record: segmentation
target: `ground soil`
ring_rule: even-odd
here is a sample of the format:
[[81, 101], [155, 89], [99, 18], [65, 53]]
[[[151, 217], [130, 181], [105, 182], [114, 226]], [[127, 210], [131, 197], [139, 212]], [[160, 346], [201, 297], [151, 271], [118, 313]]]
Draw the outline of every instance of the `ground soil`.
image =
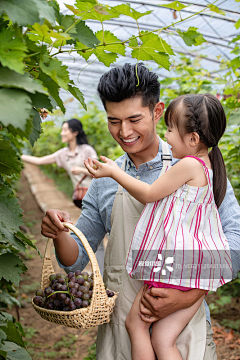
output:
[[[35, 311], [31, 305], [30, 301], [35, 291], [40, 285], [40, 281], [42, 266], [42, 260], [34, 250], [29, 250], [25, 256], [25, 262], [28, 268], [27, 273], [23, 276], [23, 280], [20, 285], [19, 299], [22, 304], [22, 308], [11, 310], [15, 317], [19, 317], [21, 323], [28, 332], [30, 338], [33, 333], [35, 335], [29, 340], [29, 349], [34, 360], [43, 360], [51, 359], [58, 360], [63, 359], [82, 360], [87, 356], [89, 346], [94, 344], [97, 332], [96, 328], [88, 330], [78, 330], [69, 328], [49, 322], [41, 318]], [[217, 346], [217, 350], [218, 360], [240, 360], [240, 336], [237, 332], [219, 325], [223, 319], [238, 320], [240, 312], [240, 298], [234, 298], [231, 303], [224, 305], [224, 310], [212, 317], [212, 322], [214, 333], [214, 339]], [[44, 215], [31, 191], [26, 177], [22, 174], [19, 184], [17, 193], [23, 212], [24, 219], [26, 226], [22, 229], [35, 241], [38, 248], [43, 256], [46, 244], [46, 240], [41, 234], [41, 221]], [[214, 302], [217, 297], [216, 293], [205, 297], [208, 303]], [[53, 265], [56, 272], [61, 272], [52, 253]], [[59, 344], [59, 341], [63, 341], [63, 345], [57, 351], [54, 347], [54, 344]], [[74, 344], [69, 346], [66, 341], [66, 339], [74, 338]], [[62, 355], [72, 349], [72, 354]], [[37, 331], [35, 334], [33, 328]], [[89, 357], [87, 359], [94, 359]]]

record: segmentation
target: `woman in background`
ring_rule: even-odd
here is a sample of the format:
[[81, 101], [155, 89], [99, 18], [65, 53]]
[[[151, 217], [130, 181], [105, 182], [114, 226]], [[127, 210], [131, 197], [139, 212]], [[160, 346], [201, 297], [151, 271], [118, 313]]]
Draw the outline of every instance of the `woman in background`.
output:
[[76, 119], [72, 119], [63, 122], [61, 133], [62, 141], [64, 143], [68, 143], [67, 147], [62, 148], [54, 153], [46, 156], [41, 157], [37, 157], [29, 155], [22, 155], [22, 160], [29, 163], [37, 165], [44, 165], [49, 164], [56, 163], [58, 167], [64, 168], [67, 172], [72, 182], [74, 188], [84, 175], [88, 175], [82, 182], [80, 186], [89, 187], [92, 179], [84, 165], [84, 160], [89, 157], [92, 159], [97, 159], [97, 154], [93, 147], [88, 144], [86, 136], [83, 129], [80, 121]]

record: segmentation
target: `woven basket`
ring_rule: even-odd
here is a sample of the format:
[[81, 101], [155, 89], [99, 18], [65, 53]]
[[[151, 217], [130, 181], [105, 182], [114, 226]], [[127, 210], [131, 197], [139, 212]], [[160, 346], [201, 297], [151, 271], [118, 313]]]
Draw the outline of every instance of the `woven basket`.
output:
[[[71, 311], [62, 311], [45, 309], [38, 306], [32, 301], [32, 305], [42, 318], [51, 322], [73, 328], [89, 328], [110, 322], [110, 316], [113, 310], [117, 296], [115, 293], [113, 297], [107, 296], [103, 281], [101, 276], [99, 267], [94, 253], [83, 233], [73, 225], [69, 223], [63, 223], [63, 225], [73, 231], [81, 241], [89, 257], [91, 263], [93, 275], [93, 289], [91, 302], [89, 306], [85, 308], [78, 309]], [[48, 238], [43, 262], [41, 282], [41, 289], [44, 289], [50, 285], [49, 276], [55, 272], [54, 271], [52, 264], [50, 252], [52, 244], [52, 240]]]

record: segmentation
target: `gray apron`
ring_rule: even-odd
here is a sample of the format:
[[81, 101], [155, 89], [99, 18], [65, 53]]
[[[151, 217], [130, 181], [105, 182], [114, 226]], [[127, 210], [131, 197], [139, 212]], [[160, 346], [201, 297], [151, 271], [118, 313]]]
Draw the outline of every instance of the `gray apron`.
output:
[[[125, 260], [133, 234], [135, 227], [144, 207], [145, 206], [134, 198], [119, 185], [113, 205], [111, 217], [111, 231], [106, 250], [104, 265], [104, 275], [103, 279], [108, 288], [118, 293], [118, 295], [110, 323], [104, 324], [98, 327], [97, 342], [97, 360], [131, 360], [131, 345], [129, 337], [125, 327], [125, 321], [134, 300], [139, 290], [143, 284], [143, 281], [131, 279], [125, 269]], [[179, 340], [177, 344], [184, 360], [203, 360], [206, 340], [206, 327], [205, 308], [203, 304], [193, 318], [179, 336]], [[166, 143], [161, 140], [162, 144], [162, 153], [166, 154], [166, 158], [170, 161], [169, 153], [169, 149]], [[125, 160], [121, 168], [125, 171]], [[163, 160], [163, 165], [167, 165], [167, 160]]]

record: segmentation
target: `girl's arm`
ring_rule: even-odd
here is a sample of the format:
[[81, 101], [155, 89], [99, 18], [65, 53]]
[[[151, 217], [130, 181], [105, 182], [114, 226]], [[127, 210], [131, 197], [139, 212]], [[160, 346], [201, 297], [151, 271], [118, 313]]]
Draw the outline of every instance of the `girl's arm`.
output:
[[38, 157], [27, 155], [23, 155], [21, 156], [22, 160], [28, 163], [34, 164], [37, 165], [42, 165], [51, 164], [56, 162], [54, 154], [50, 154], [52, 155], [42, 156], [44, 157]]
[[[164, 174], [160, 177], [151, 185], [136, 179], [122, 171], [115, 162], [103, 156], [99, 158], [106, 163], [102, 163], [96, 160], [92, 160], [88, 159], [88, 162], [85, 162], [85, 165], [94, 178], [104, 177], [111, 177], [119, 183], [134, 197], [143, 204], [150, 203], [161, 199], [169, 195], [181, 186], [191, 180], [193, 180], [197, 177], [202, 166], [199, 162], [191, 158], [185, 158], [183, 159], [173, 166]], [[93, 164], [97, 166], [97, 169], [94, 169]]]

